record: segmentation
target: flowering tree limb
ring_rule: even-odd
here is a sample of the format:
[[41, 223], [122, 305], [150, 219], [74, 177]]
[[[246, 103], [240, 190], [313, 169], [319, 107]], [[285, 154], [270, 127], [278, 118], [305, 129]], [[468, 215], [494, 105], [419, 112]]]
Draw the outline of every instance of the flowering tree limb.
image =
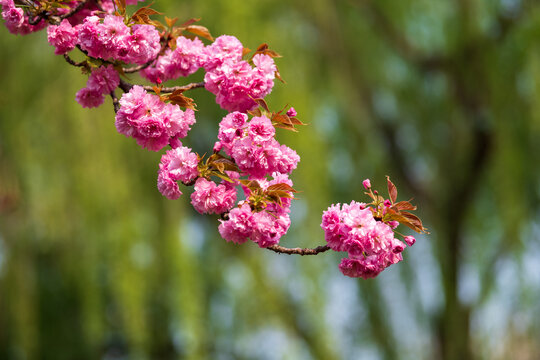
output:
[[[221, 214], [219, 233], [225, 240], [239, 244], [251, 240], [261, 247], [282, 254], [315, 255], [331, 250], [347, 253], [348, 257], [341, 261], [340, 270], [347, 276], [368, 278], [377, 276], [385, 268], [402, 260], [402, 251], [416, 242], [413, 237], [400, 235], [395, 229], [400, 223], [418, 232], [427, 232], [420, 220], [410, 212], [417, 208], [406, 201], [397, 201], [397, 189], [388, 177], [388, 198], [381, 196], [366, 179], [363, 184], [372, 202], [331, 205], [322, 215], [322, 224], [327, 244], [312, 248], [285, 248], [278, 243], [290, 228], [290, 207], [296, 192], [289, 176], [299, 163], [300, 157], [294, 150], [276, 140], [276, 129], [295, 131], [303, 124], [294, 108], [272, 111], [264, 99], [272, 90], [276, 78], [281, 79], [275, 60], [281, 56], [263, 43], [253, 53], [234, 37], [224, 35], [214, 39], [206, 27], [196, 24], [196, 18], [177, 26], [175, 19], [165, 18], [165, 24], [151, 18], [159, 13], [146, 5], [130, 14], [126, 5], [135, 5], [138, 0], [83, 0], [65, 4], [63, 0], [23, 1], [23, 9], [10, 0], [1, 0], [2, 12], [8, 30], [17, 34], [33, 32], [48, 26], [48, 41], [69, 64], [81, 68], [88, 77], [87, 85], [76, 93], [76, 100], [81, 106], [91, 108], [101, 106], [106, 95], [111, 97], [115, 113], [115, 125], [119, 133], [135, 140], [139, 146], [150, 151], [165, 151], [159, 164], [157, 188], [167, 199], [176, 200], [182, 195], [179, 185], [192, 186], [191, 203], [200, 214]], [[183, 93], [196, 88], [204, 88], [216, 96], [216, 103], [229, 112], [220, 122], [216, 142], [210, 156], [197, 154], [181, 143], [196, 122], [195, 111], [196, 101]], [[203, 68], [205, 81], [164, 87], [163, 83], [193, 74]], [[136, 73], [154, 84], [150, 86], [128, 82], [124, 76]], [[84, 61], [76, 62], [68, 54], [76, 48], [85, 56]], [[237, 199], [238, 188], [244, 193], [245, 200]], [[120, 99], [115, 92], [118, 87], [124, 92]]]

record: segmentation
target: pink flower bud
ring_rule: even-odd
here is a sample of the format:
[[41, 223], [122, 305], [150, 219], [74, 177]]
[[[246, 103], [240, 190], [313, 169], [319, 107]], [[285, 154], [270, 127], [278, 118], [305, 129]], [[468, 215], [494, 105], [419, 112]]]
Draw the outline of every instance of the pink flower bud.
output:
[[369, 179], [365, 179], [364, 181], [363, 179], [363, 183], [362, 181], [364, 187], [369, 190], [371, 188], [371, 184]]
[[297, 115], [297, 113], [295, 109], [293, 108], [295, 107], [291, 107], [287, 112], [287, 116], [292, 117], [298, 116]]
[[384, 199], [384, 206], [386, 207], [390, 207], [392, 205], [390, 201], [391, 200], [386, 199], [385, 201]]
[[412, 246], [416, 241], [416, 239], [412, 236], [406, 236], [405, 235], [404, 240], [407, 244], [408, 246]]
[[399, 222], [395, 221], [389, 221], [388, 224], [392, 229], [395, 229], [399, 224]]

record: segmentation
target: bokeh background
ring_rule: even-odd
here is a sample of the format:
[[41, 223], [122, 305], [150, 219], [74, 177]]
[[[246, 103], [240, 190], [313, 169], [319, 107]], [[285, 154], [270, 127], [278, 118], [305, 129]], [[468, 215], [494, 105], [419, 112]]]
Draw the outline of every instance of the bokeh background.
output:
[[[268, 101], [274, 110], [292, 104], [307, 125], [298, 134], [279, 132], [279, 140], [297, 150], [303, 159], [292, 177], [300, 193], [292, 209], [293, 224], [282, 245], [312, 247], [324, 243], [320, 222], [321, 213], [332, 203], [364, 199], [361, 181], [370, 177], [374, 186], [384, 190], [386, 173], [397, 183], [401, 199], [413, 198], [431, 234], [418, 237], [418, 243], [404, 252], [405, 260], [372, 280], [344, 278], [337, 268], [341, 254], [326, 253], [313, 257], [286, 256], [259, 249], [251, 242], [238, 247], [219, 238], [217, 217], [199, 215], [189, 206], [189, 188], [177, 202], [164, 199], [156, 189], [156, 175], [160, 154], [146, 151], [116, 132], [110, 98], [100, 109], [82, 109], [74, 100], [75, 92], [85, 85], [86, 77], [54, 54], [43, 32], [22, 37], [0, 31], [0, 359], [540, 359], [540, 4], [531, 0], [286, 0], [158, 1], [152, 7], [181, 20], [199, 16], [214, 35], [232, 34], [253, 50], [264, 41], [284, 57], [277, 62], [286, 84], [277, 83]], [[197, 121], [186, 143], [200, 153], [208, 152], [215, 140], [219, 121], [224, 114], [209, 94], [199, 89], [190, 93], [198, 103]], [[201, 71], [187, 81], [202, 79]]]

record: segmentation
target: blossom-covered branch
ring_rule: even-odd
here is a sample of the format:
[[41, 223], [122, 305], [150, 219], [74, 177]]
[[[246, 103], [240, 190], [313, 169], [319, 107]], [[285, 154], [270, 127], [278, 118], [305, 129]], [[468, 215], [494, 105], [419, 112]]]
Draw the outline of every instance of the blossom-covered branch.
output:
[[[281, 56], [264, 43], [251, 52], [235, 36], [223, 35], [214, 39], [206, 27], [196, 24], [197, 18], [176, 26], [177, 20], [165, 17], [165, 25], [153, 17], [161, 14], [146, 5], [130, 14], [126, 5], [136, 5], [138, 0], [87, 0], [66, 2], [62, 0], [46, 1], [25, 1], [25, 7], [19, 7], [11, 0], [0, 0], [4, 20], [9, 31], [15, 34], [25, 34], [47, 27], [48, 39], [56, 54], [62, 55], [69, 64], [81, 68], [88, 77], [86, 85], [74, 97], [82, 107], [91, 108], [100, 106], [108, 95], [112, 100], [117, 131], [129, 138], [133, 138], [140, 147], [152, 151], [164, 151], [158, 167], [157, 188], [162, 195], [173, 201], [183, 195], [179, 185], [192, 186], [191, 203], [198, 213], [222, 215], [217, 229], [224, 240], [239, 244], [252, 241], [260, 247], [284, 254], [315, 255], [331, 250], [348, 253], [339, 268], [347, 276], [368, 278], [375, 276], [390, 265], [402, 260], [401, 251], [415, 242], [414, 238], [397, 233], [396, 226], [403, 224], [418, 232], [426, 232], [420, 220], [410, 212], [416, 208], [408, 202], [396, 202], [397, 190], [388, 178], [389, 199], [385, 199], [372, 189], [368, 180], [363, 181], [372, 202], [331, 205], [324, 213], [321, 223], [327, 244], [312, 248], [286, 248], [278, 244], [291, 226], [290, 209], [296, 191], [289, 176], [298, 166], [301, 157], [292, 149], [276, 140], [276, 129], [295, 131], [304, 124], [293, 107], [272, 111], [264, 99], [273, 89], [275, 79], [281, 79], [274, 59]], [[209, 156], [200, 155], [182, 143], [196, 122], [196, 101], [183, 93], [196, 88], [204, 88], [215, 96], [216, 103], [229, 113], [219, 121], [217, 140]], [[169, 83], [192, 75], [200, 71], [204, 73], [204, 80], [180, 85]], [[137, 74], [154, 85], [140, 85], [125, 74]], [[77, 62], [68, 55], [73, 50], [80, 51], [85, 60]], [[117, 88], [122, 89], [122, 96], [116, 97]]]

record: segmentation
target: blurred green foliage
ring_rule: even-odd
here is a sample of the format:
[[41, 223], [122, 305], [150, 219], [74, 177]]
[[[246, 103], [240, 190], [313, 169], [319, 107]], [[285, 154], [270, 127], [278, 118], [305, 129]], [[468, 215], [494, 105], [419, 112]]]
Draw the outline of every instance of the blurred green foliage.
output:
[[[0, 359], [463, 359], [539, 359], [540, 313], [540, 141], [540, 5], [528, 0], [427, 0], [209, 1], [191, 2], [157, 1], [152, 7], [181, 20], [199, 16], [214, 35], [233, 34], [252, 50], [264, 41], [285, 57], [277, 61], [286, 85], [277, 83], [268, 101], [273, 110], [292, 104], [306, 124], [297, 135], [279, 130], [279, 140], [297, 150], [303, 159], [292, 177], [300, 193], [293, 207], [293, 225], [283, 245], [313, 247], [325, 242], [319, 226], [321, 213], [332, 203], [364, 199], [361, 181], [369, 176], [376, 187], [383, 188], [386, 173], [397, 183], [401, 199], [413, 198], [432, 233], [405, 252], [405, 261], [383, 272], [378, 279], [366, 281], [342, 277], [337, 268], [341, 255], [328, 253], [312, 257], [289, 257], [258, 249], [254, 244], [232, 245], [219, 238], [216, 217], [197, 215], [189, 206], [189, 188], [177, 202], [164, 199], [155, 188], [159, 154], [143, 150], [116, 132], [110, 99], [100, 109], [81, 109], [73, 98], [87, 78], [53, 54], [44, 32], [18, 37], [0, 30], [0, 259]], [[191, 91], [198, 104], [197, 121], [186, 143], [200, 153], [207, 152], [215, 141], [218, 123], [224, 113], [202, 89]], [[201, 71], [189, 79], [201, 81]]]

